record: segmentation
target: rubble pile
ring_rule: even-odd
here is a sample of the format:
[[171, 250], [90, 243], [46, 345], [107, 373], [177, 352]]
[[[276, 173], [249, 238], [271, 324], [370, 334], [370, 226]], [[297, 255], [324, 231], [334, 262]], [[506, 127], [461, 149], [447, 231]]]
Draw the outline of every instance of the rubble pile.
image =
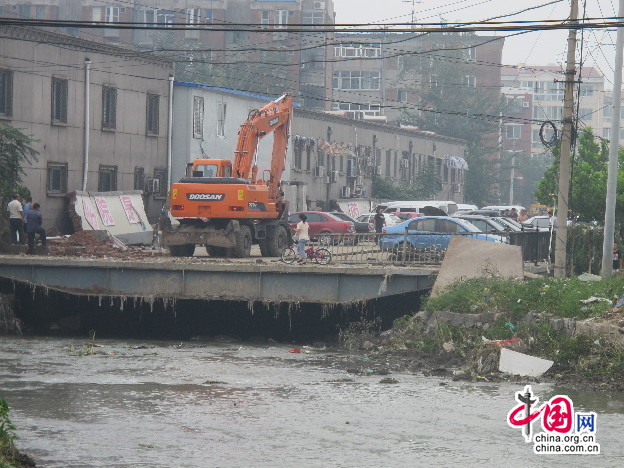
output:
[[98, 239], [93, 233], [83, 230], [75, 233], [70, 236], [61, 238], [48, 239], [48, 255], [58, 257], [62, 256], [96, 258], [114, 258], [128, 260], [137, 260], [164, 256], [160, 251], [146, 250], [140, 247], [131, 247], [129, 246], [125, 249], [119, 247], [111, 236], [105, 241]]

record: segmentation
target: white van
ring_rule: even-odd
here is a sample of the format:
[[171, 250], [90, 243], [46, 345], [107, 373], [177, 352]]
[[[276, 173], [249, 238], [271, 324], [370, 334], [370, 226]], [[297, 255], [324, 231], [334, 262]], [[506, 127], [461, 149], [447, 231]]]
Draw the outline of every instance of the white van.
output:
[[446, 201], [431, 200], [427, 201], [397, 201], [381, 203], [376, 208], [382, 208], [384, 213], [407, 212], [413, 212], [420, 213], [423, 207], [430, 206], [440, 209], [450, 216], [458, 210], [457, 204], [452, 201]]
[[521, 210], [526, 209], [522, 206], [518, 205], [490, 205], [492, 206], [487, 206], [480, 208], [483, 210], [496, 210], [501, 211], [510, 210], [513, 208], [515, 208], [519, 214]]

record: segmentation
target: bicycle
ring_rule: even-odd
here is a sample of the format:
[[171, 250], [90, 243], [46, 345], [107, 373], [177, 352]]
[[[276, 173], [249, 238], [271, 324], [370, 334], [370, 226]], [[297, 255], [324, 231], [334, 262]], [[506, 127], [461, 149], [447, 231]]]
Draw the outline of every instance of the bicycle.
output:
[[[322, 247], [319, 248], [312, 245], [305, 250], [308, 259], [314, 259], [318, 264], [325, 265], [330, 263], [332, 258], [331, 252], [327, 249]], [[281, 257], [282, 262], [287, 264], [291, 264], [295, 262], [298, 257], [296, 249], [294, 246], [284, 248], [282, 252]]]

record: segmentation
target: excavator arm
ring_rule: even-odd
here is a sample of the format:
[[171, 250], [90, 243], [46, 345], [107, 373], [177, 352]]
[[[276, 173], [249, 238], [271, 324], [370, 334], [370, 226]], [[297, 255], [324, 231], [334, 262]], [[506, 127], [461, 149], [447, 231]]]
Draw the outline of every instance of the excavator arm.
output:
[[233, 176], [249, 180], [253, 183], [257, 183], [257, 154], [259, 141], [270, 133], [274, 133], [274, 139], [269, 180], [265, 181], [269, 188], [270, 198], [278, 202], [282, 202], [282, 194], [280, 186], [282, 175], [285, 169], [287, 148], [292, 114], [292, 98], [288, 93], [262, 108], [251, 112], [246, 122], [241, 125], [234, 157], [233, 170]]

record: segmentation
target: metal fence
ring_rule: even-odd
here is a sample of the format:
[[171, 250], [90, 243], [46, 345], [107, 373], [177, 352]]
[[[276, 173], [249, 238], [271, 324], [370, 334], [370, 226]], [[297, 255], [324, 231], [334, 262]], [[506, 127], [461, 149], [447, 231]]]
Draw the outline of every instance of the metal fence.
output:
[[340, 234], [330, 234], [324, 235], [322, 244], [332, 252], [332, 264], [382, 264], [432, 266], [437, 266], [441, 264], [452, 236], [477, 237], [486, 241], [491, 241], [520, 246], [522, 250], [523, 260], [537, 264], [548, 259], [550, 232], [526, 232], [490, 234], [482, 233], [458, 233], [454, 234], [440, 233], [406, 233], [401, 234], [369, 233], [348, 235]]

